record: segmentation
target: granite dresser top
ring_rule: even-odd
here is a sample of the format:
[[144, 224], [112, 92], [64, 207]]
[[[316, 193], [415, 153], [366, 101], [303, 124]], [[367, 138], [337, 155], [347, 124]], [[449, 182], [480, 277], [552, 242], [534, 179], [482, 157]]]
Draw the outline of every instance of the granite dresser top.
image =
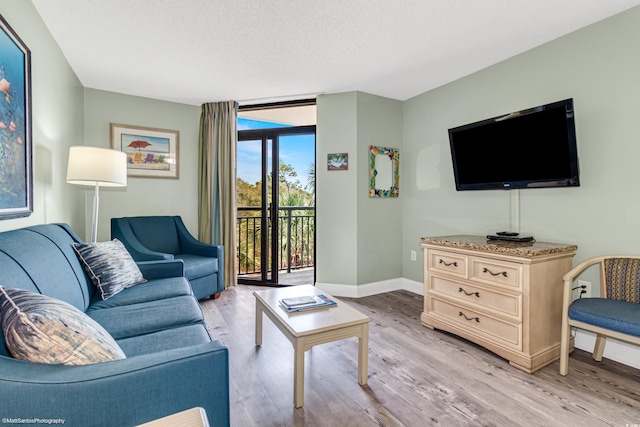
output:
[[487, 252], [529, 257], [569, 252], [574, 252], [578, 249], [576, 245], [568, 244], [539, 242], [535, 241], [529, 242], [515, 242], [491, 240], [487, 239], [486, 236], [470, 235], [456, 235], [454, 236], [447, 236], [425, 237], [421, 238], [421, 243], [425, 244], [456, 248], [484, 251]]

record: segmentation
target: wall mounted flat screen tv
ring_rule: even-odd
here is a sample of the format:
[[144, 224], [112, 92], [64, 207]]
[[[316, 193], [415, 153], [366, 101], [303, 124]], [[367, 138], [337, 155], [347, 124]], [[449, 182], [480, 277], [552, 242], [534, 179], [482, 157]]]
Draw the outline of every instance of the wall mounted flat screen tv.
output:
[[508, 114], [450, 129], [449, 136], [456, 187], [457, 191], [470, 190], [513, 189], [579, 186], [579, 171], [573, 103], [573, 99], [568, 99]]

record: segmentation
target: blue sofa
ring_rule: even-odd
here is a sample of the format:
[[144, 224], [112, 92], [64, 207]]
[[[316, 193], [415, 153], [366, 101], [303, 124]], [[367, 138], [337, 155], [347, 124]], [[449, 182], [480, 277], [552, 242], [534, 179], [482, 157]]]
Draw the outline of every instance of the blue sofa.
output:
[[211, 245], [200, 242], [191, 235], [186, 228], [180, 216], [141, 216], [133, 217], [111, 218], [111, 239], [116, 238], [123, 243], [135, 261], [168, 260], [178, 259], [184, 263], [184, 272], [191, 285], [197, 300], [212, 296], [216, 299], [224, 288], [223, 272], [224, 264], [224, 247], [220, 245]]
[[211, 426], [226, 426], [230, 425], [229, 406], [228, 351], [220, 342], [212, 340], [205, 326], [202, 311], [183, 272], [183, 262], [143, 262], [138, 264], [147, 282], [125, 289], [106, 300], [102, 300], [78, 259], [71, 245], [80, 240], [70, 227], [64, 224], [49, 224], [24, 228], [0, 233], [0, 286], [25, 289], [62, 300], [83, 311], [111, 334], [126, 355], [125, 359], [80, 366], [35, 363], [11, 358], [2, 334], [0, 346], [0, 417], [18, 419], [64, 419], [67, 426], [133, 426], [197, 406], [205, 408]]

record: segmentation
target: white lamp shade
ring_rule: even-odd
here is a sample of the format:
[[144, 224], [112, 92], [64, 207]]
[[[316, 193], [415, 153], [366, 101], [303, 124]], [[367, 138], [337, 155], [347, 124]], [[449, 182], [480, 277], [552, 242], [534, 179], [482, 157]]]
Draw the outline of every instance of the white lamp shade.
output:
[[127, 186], [127, 162], [125, 153], [117, 150], [87, 146], [70, 146], [67, 174], [67, 183], [82, 185], [117, 186]]

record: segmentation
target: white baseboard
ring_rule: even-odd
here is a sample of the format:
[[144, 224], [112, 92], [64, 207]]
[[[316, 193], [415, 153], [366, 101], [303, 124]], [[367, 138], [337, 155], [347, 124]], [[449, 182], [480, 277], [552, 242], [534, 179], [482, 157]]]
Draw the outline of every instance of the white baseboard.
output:
[[[324, 283], [317, 282], [315, 285], [332, 295], [339, 297], [359, 298], [397, 290], [405, 290], [420, 295], [424, 295], [424, 290], [423, 283], [403, 278], [396, 278], [382, 281], [359, 285], [338, 284]], [[604, 357], [634, 368], [640, 369], [640, 346], [608, 338], [605, 346]], [[577, 330], [575, 336], [575, 347], [592, 353], [595, 343], [595, 334], [585, 331]]]
[[321, 289], [334, 296], [341, 297], [358, 298], [368, 296], [399, 290], [406, 290], [418, 294], [423, 295], [423, 283], [403, 278], [397, 278], [381, 281], [358, 285], [337, 284], [316, 282], [316, 286]]
[[[605, 347], [603, 357], [632, 367], [640, 370], [640, 346], [625, 342], [608, 338], [607, 338]], [[576, 348], [592, 353], [595, 345], [595, 334], [582, 330], [577, 330], [575, 336], [575, 342], [574, 344]]]

